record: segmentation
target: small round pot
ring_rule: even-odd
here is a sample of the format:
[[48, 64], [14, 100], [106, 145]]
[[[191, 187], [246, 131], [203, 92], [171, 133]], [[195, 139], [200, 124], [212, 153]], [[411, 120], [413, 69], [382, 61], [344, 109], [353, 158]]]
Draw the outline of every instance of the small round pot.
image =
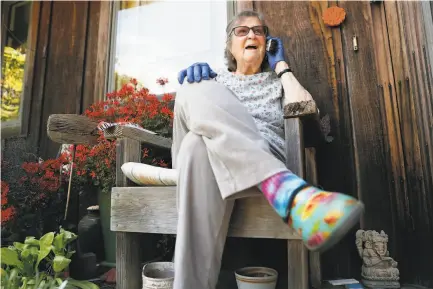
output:
[[147, 264], [143, 266], [142, 277], [143, 285], [142, 289], [172, 289], [174, 280], [174, 262], [153, 262]]
[[245, 267], [235, 271], [235, 275], [238, 289], [275, 289], [276, 287], [278, 276], [278, 272], [274, 269], [263, 267]]

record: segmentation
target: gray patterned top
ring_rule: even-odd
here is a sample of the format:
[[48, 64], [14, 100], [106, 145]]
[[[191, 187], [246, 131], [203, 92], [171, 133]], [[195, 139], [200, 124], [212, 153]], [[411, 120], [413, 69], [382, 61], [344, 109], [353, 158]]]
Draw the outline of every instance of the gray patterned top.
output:
[[264, 138], [269, 142], [272, 153], [278, 158], [283, 161], [285, 160], [284, 139], [284, 124], [282, 106], [283, 87], [280, 80], [277, 76], [275, 72], [264, 72], [252, 75], [238, 75], [226, 70], [217, 71], [216, 81], [222, 84], [231, 90], [246, 107], [253, 117], [258, 128]]

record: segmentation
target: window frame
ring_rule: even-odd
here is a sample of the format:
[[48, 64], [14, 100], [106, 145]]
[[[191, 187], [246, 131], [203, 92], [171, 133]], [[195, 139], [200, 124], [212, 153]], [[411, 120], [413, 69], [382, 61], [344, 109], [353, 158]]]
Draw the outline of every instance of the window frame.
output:
[[[34, 74], [35, 60], [40, 13], [41, 2], [37, 1], [31, 1], [29, 25], [28, 29], [26, 59], [24, 69], [23, 87], [18, 119], [6, 121], [1, 121], [1, 139], [16, 137], [25, 137], [28, 133], [29, 118]], [[4, 50], [6, 43], [7, 37], [6, 33], [8, 24], [11, 16], [11, 10], [16, 5], [27, 1], [14, 1], [12, 2], [2, 2], [2, 20], [1, 57], [1, 61], [3, 64]]]

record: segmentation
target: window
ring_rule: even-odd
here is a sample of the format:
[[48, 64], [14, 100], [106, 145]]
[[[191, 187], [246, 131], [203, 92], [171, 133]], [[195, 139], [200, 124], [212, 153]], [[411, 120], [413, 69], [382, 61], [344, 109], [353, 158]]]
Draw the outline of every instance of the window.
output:
[[[131, 78], [136, 78], [139, 83], [149, 89], [151, 93], [158, 95], [165, 93], [174, 93], [179, 86], [177, 79], [178, 72], [196, 62], [208, 62], [212, 68], [217, 69], [225, 66], [224, 56], [225, 38], [225, 31], [230, 2], [220, 1], [205, 1], [201, 2], [193, 1], [123, 1], [115, 2], [117, 6], [114, 10], [114, 28], [113, 35], [114, 47], [111, 57], [111, 73], [109, 87], [110, 91], [118, 89]], [[168, 78], [168, 83], [163, 86], [156, 83], [157, 78]]]
[[16, 2], [2, 2], [2, 9], [2, 69], [1, 92], [1, 106], [2, 138], [5, 131], [7, 136], [20, 133], [23, 105], [24, 86], [27, 72], [26, 70], [30, 48], [28, 42], [30, 27], [32, 5], [31, 1], [18, 1]]

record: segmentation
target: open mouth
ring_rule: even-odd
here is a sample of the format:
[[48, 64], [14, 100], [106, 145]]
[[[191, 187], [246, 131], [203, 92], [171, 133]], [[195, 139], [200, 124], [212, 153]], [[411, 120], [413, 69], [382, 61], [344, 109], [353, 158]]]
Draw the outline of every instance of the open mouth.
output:
[[257, 49], [257, 46], [251, 45], [249, 45], [244, 48], [247, 50], [253, 50]]

